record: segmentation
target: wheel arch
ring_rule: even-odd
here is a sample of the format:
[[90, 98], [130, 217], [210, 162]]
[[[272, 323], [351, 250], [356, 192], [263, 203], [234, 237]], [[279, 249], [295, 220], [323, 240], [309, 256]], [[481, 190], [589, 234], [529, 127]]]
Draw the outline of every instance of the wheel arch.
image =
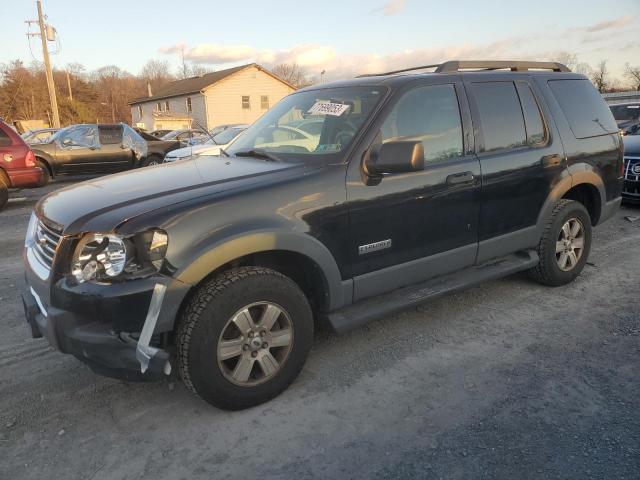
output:
[[537, 227], [539, 233], [541, 234], [548, 219], [558, 201], [564, 198], [578, 201], [583, 204], [590, 214], [592, 222], [594, 226], [599, 222], [606, 196], [604, 184], [601, 177], [595, 172], [589, 164], [573, 164], [569, 169], [566, 175], [561, 178], [554, 186], [548, 196], [538, 216]]
[[49, 174], [52, 178], [54, 177], [54, 173], [52, 165], [52, 163], [49, 158], [43, 155], [39, 152], [34, 152], [35, 157], [36, 161], [41, 161], [47, 169], [49, 173]]
[[336, 262], [329, 250], [320, 242], [314, 238], [304, 234], [289, 232], [255, 232], [230, 239], [213, 246], [191, 259], [185, 267], [178, 270], [175, 276], [180, 281], [194, 286], [196, 291], [198, 285], [223, 271], [240, 266], [261, 266], [273, 269], [293, 279], [302, 289], [317, 309], [329, 311], [345, 305], [351, 281], [343, 282]]

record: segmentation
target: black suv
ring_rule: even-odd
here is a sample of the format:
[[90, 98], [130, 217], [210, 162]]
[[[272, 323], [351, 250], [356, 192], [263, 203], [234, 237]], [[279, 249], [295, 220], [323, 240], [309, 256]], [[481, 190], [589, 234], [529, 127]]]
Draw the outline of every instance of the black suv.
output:
[[143, 132], [139, 132], [124, 124], [79, 124], [62, 129], [50, 137], [47, 142], [32, 145], [37, 165], [44, 171], [43, 184], [47, 184], [51, 177], [58, 175], [112, 173], [143, 166], [155, 165], [163, 162], [164, 157], [168, 152], [183, 147], [179, 140], [164, 141]]
[[[623, 160], [622, 139], [609, 109], [588, 79], [559, 64], [531, 62], [449, 62], [436, 66], [433, 73], [392, 72], [306, 88], [287, 96], [250, 127], [220, 157], [202, 157], [90, 181], [50, 194], [38, 203], [29, 225], [24, 253], [26, 270], [25, 311], [34, 336], [45, 336], [56, 349], [75, 355], [99, 373], [129, 379], [162, 377], [176, 367], [188, 388], [212, 404], [226, 409], [239, 409], [264, 402], [284, 390], [297, 376], [312, 345], [314, 325], [325, 323], [340, 333], [449, 291], [525, 270], [541, 283], [559, 287], [578, 277], [590, 253], [592, 228], [612, 216], [620, 206]], [[317, 135], [299, 135], [296, 126], [305, 121], [323, 123]]]

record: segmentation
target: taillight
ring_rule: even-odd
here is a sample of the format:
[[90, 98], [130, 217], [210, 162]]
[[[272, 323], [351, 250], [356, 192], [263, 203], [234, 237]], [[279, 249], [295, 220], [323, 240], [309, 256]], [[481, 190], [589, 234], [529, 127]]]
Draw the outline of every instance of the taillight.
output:
[[35, 167], [36, 165], [35, 156], [32, 150], [29, 150], [26, 155], [25, 160], [25, 166], [28, 167]]

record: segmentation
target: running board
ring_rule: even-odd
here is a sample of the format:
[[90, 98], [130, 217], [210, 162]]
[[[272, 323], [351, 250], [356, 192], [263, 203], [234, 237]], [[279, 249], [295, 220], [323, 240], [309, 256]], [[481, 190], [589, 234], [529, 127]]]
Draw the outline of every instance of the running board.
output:
[[324, 318], [336, 333], [341, 334], [353, 329], [360, 327], [373, 320], [397, 313], [408, 308], [417, 306], [429, 300], [447, 293], [461, 290], [485, 281], [496, 279], [535, 267], [539, 263], [539, 258], [536, 252], [532, 250], [516, 253], [493, 259], [482, 264], [474, 266], [440, 277], [428, 280], [422, 283], [398, 289], [388, 293], [365, 299], [345, 308], [324, 315]]

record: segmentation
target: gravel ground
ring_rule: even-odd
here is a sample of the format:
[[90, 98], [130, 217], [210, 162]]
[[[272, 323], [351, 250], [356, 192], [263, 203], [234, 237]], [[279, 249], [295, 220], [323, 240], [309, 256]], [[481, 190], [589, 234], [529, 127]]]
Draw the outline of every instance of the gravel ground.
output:
[[30, 339], [18, 295], [22, 286], [21, 250], [29, 211], [44, 190], [51, 191], [70, 182], [57, 182], [45, 189], [18, 191], [0, 219], [0, 479], [76, 479], [283, 478], [479, 478], [640, 479], [640, 295], [640, 221], [628, 222], [625, 215], [640, 216], [640, 208], [623, 208], [616, 218], [596, 229], [590, 261], [581, 277], [571, 285], [556, 289], [542, 287], [519, 275], [491, 282], [385, 319], [341, 337], [318, 333], [311, 355], [299, 379], [280, 397], [254, 409], [231, 413], [217, 410], [187, 392], [179, 381], [136, 385], [97, 376], [74, 358], [51, 350], [43, 340]]

